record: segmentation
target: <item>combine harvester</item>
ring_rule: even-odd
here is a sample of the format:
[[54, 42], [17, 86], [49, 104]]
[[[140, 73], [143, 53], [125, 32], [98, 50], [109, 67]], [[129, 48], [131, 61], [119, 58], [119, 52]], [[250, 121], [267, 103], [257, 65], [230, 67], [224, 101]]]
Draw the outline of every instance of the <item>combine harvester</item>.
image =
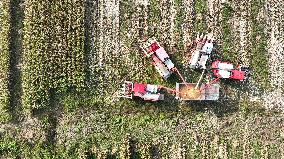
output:
[[209, 58], [211, 57], [213, 48], [214, 48], [214, 39], [211, 34], [203, 35], [205, 34], [198, 34], [198, 35], [195, 41], [196, 45], [196, 47], [194, 51], [192, 53], [191, 58], [189, 62], [189, 67], [193, 69], [201, 69], [205, 70], [206, 69], [206, 65]]
[[184, 83], [186, 83], [185, 80], [179, 71], [175, 66], [171, 60], [169, 56], [165, 50], [155, 39], [156, 38], [151, 38], [146, 41], [142, 48], [144, 55], [145, 56], [149, 58], [151, 57], [153, 62], [152, 62], [156, 69], [159, 73], [164, 79], [168, 79], [172, 73], [176, 72]]
[[[200, 78], [197, 83], [187, 83], [182, 76], [178, 70], [170, 59], [164, 48], [160, 46], [158, 42], [154, 39], [149, 39], [142, 48], [146, 57], [151, 57], [153, 61], [154, 66], [158, 71], [160, 75], [166, 79], [174, 72], [177, 72], [181, 79], [182, 79], [183, 83], [176, 83], [176, 88], [174, 89], [168, 88], [163, 86], [147, 84], [139, 83], [134, 83], [129, 81], [125, 81], [122, 87], [118, 93], [118, 97], [130, 98], [131, 100], [134, 96], [139, 97], [147, 101], [157, 101], [164, 100], [164, 92], [175, 95], [175, 98], [182, 101], [188, 101], [219, 100], [219, 92], [220, 86], [217, 82], [221, 79], [230, 79], [239, 81], [243, 81], [248, 79], [249, 75], [249, 69], [247, 66], [243, 66], [239, 65], [236, 70], [232, 64], [227, 62], [222, 62], [218, 60], [212, 63], [210, 69], [206, 68], [207, 63], [211, 56], [214, 45], [214, 38], [210, 34], [204, 35], [197, 35], [196, 42], [196, 49], [192, 53], [189, 63], [190, 68], [195, 69], [199, 69], [203, 70]], [[205, 73], [205, 71], [212, 70], [214, 79], [206, 84], [201, 82]]]

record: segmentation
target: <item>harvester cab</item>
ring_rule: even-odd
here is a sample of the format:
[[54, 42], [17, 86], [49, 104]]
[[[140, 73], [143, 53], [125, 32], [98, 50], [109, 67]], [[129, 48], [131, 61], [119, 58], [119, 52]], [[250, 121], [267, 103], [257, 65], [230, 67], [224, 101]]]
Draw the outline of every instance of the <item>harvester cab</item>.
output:
[[248, 66], [240, 65], [236, 68], [234, 68], [233, 64], [228, 62], [223, 62], [218, 60], [212, 63], [212, 65], [213, 76], [214, 76], [218, 78], [230, 79], [240, 81], [244, 81], [248, 80], [250, 73], [249, 68]]
[[203, 35], [205, 34], [198, 34], [198, 35], [195, 41], [196, 45], [196, 47], [194, 51], [192, 53], [191, 58], [189, 62], [190, 69], [191, 68], [196, 69], [198, 69], [196, 68], [205, 70], [207, 62], [210, 57], [212, 53], [213, 47], [214, 49], [214, 43], [213, 45], [214, 39], [211, 34]]
[[134, 96], [139, 97], [146, 101], [155, 101], [164, 100], [164, 94], [159, 93], [160, 89], [161, 88], [157, 85], [146, 84], [140, 83], [134, 83], [129, 81], [125, 81], [120, 90], [118, 98], [119, 97], [129, 98], [132, 99], [133, 97]]
[[156, 38], [151, 38], [146, 41], [142, 48], [145, 56], [147, 57], [151, 57], [153, 61], [153, 64], [161, 76], [165, 79], [166, 79], [175, 71], [173, 70], [175, 67], [169, 56], [165, 50], [155, 39]]

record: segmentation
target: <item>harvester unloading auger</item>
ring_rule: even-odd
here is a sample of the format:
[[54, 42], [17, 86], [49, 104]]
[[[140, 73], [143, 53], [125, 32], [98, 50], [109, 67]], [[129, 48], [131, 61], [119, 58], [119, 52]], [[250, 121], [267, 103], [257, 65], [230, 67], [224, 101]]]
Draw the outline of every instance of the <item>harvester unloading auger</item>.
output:
[[207, 64], [210, 58], [213, 53], [214, 45], [214, 39], [211, 34], [203, 35], [199, 34], [195, 40], [196, 44], [196, 48], [192, 52], [191, 58], [189, 62], [189, 67], [193, 69], [201, 69], [202, 73], [197, 83], [187, 83], [184, 78], [179, 71], [175, 66], [167, 53], [163, 47], [153, 38], [146, 41], [142, 48], [143, 52], [146, 57], [151, 57], [153, 61], [152, 62], [156, 69], [163, 78], [166, 79], [174, 72], [178, 74], [181, 79], [183, 83], [176, 83], [176, 87], [177, 88], [173, 89], [158, 85], [139, 83], [129, 81], [125, 81], [122, 87], [118, 93], [118, 97], [123, 97], [132, 99], [134, 96], [139, 97], [147, 101], [155, 101], [164, 100], [164, 92], [166, 92], [175, 95], [176, 99], [187, 101], [200, 100], [219, 100], [219, 90], [220, 86], [218, 82], [220, 79], [225, 78], [241, 81], [246, 80], [249, 74], [248, 67], [244, 66], [237, 67], [239, 69], [234, 69], [231, 63], [222, 62], [218, 60], [212, 63], [211, 68], [211, 72], [212, 70], [214, 79], [206, 84], [201, 82], [207, 69]]

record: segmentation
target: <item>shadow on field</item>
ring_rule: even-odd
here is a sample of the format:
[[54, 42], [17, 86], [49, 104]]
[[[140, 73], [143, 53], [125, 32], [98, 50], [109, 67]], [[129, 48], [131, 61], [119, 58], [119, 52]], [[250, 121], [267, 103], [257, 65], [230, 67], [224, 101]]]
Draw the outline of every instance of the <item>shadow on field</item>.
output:
[[10, 72], [9, 83], [10, 99], [10, 103], [9, 110], [12, 116], [12, 122], [18, 123], [19, 119], [20, 121], [22, 116], [21, 112], [23, 108], [22, 105], [21, 101], [22, 93], [22, 73], [20, 65], [21, 64], [22, 54], [22, 41], [23, 35], [21, 30], [23, 29], [24, 9], [22, 6], [23, 0], [13, 0], [10, 4], [10, 16], [11, 14], [10, 23], [11, 26], [10, 31], [10, 36], [9, 34], [10, 40], [9, 48], [10, 52], [10, 59], [9, 64], [10, 62], [10, 69], [9, 67]]
[[210, 110], [212, 110], [217, 117], [223, 117], [236, 112], [239, 110], [238, 104], [240, 103], [236, 100], [221, 100], [219, 101], [209, 101], [203, 102], [205, 101], [191, 102], [187, 102], [188, 106], [189, 106], [193, 109], [192, 110], [199, 112], [204, 112]]
[[[99, 17], [98, 12], [98, 0], [87, 0], [85, 3], [85, 25], [84, 23], [85, 31], [85, 41], [84, 45], [85, 56], [85, 60], [87, 64], [86, 68], [90, 68], [93, 64], [93, 59], [97, 58], [96, 57], [95, 53], [97, 48], [96, 48], [98, 37], [98, 27], [97, 18]], [[89, 84], [93, 82], [92, 76], [93, 72], [93, 69], [87, 69], [86, 72], [86, 78]]]

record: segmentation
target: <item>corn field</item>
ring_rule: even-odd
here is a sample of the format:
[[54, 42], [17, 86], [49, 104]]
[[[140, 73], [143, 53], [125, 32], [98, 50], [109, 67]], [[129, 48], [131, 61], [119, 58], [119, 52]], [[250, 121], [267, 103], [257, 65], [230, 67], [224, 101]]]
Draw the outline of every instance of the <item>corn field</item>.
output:
[[10, 57], [9, 50], [9, 35], [10, 27], [9, 23], [10, 17], [9, 10], [10, 12], [9, 6], [9, 2], [7, 1], [1, 1], [0, 4], [0, 28], [1, 26], [0, 35], [0, 57], [1, 55], [0, 62], [0, 68], [1, 66], [0, 73], [0, 108], [1, 118], [0, 116], [1, 121], [4, 121], [9, 120], [9, 115], [8, 111], [9, 107], [9, 55]]
[[25, 10], [23, 48], [23, 105], [28, 108], [40, 108], [46, 106], [50, 106], [51, 98], [52, 94], [57, 91], [61, 92], [73, 87], [76, 86], [76, 89], [84, 88], [85, 76], [86, 69], [84, 47], [84, 13], [84, 2], [75, 1], [71, 3], [64, 1], [51, 2], [45, 1], [25, 1], [27, 7]]
[[[283, 58], [284, 52], [284, 3], [279, 0], [250, 0], [244, 1], [230, 0], [60, 0], [0, 0], [0, 154], [1, 158], [108, 158], [134, 159], [166, 158], [173, 159], [202, 158], [284, 158], [284, 153], [284, 92], [284, 62]], [[155, 37], [166, 50], [174, 63], [184, 76], [187, 82], [196, 83], [202, 72], [190, 70], [188, 64], [193, 42], [199, 32], [213, 34], [217, 44], [216, 48], [218, 56], [225, 61], [231, 62], [235, 65], [242, 64], [250, 66], [252, 76], [247, 84], [234, 81], [221, 81], [220, 85], [221, 92], [219, 101], [213, 102], [178, 102], [172, 95], [166, 94], [164, 101], [152, 103], [139, 100], [120, 99], [113, 97], [124, 80], [175, 87], [176, 82], [182, 82], [175, 74], [166, 81], [160, 77], [148, 58], [144, 57], [140, 47], [148, 38]], [[212, 78], [208, 76], [202, 82]]]

